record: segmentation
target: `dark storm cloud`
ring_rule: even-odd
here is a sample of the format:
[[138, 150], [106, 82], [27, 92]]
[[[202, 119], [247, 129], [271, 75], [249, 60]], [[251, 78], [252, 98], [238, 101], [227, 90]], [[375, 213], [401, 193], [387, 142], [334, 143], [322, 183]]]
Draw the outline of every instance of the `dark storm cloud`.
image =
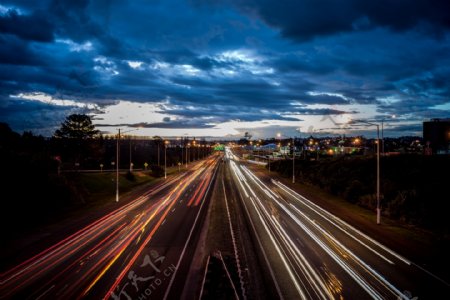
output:
[[49, 16], [41, 11], [37, 11], [30, 15], [20, 15], [16, 10], [10, 9], [7, 13], [2, 16], [0, 14], [0, 33], [12, 34], [25, 40], [30, 40], [42, 42], [49, 42], [53, 41], [54, 35], [54, 29], [52, 25], [49, 21]]
[[332, 35], [337, 33], [371, 29], [378, 26], [390, 28], [395, 31], [403, 31], [418, 27], [436, 34], [442, 33], [444, 29], [450, 28], [450, 2], [443, 0], [418, 0], [414, 1], [404, 0], [387, 0], [371, 1], [349, 0], [289, 0], [280, 2], [275, 0], [240, 0], [230, 1], [246, 12], [257, 15], [270, 25], [280, 30], [283, 36], [302, 41], [319, 36]]
[[287, 117], [280, 113], [263, 110], [257, 107], [247, 107], [218, 105], [216, 104], [205, 106], [193, 106], [189, 108], [185, 107], [180, 103], [180, 105], [172, 106], [160, 105], [158, 112], [193, 120], [197, 119], [204, 123], [210, 124], [212, 123], [216, 124], [232, 120], [235, 121], [258, 121], [267, 119], [274, 120], [294, 121], [298, 121], [298, 118]]
[[[45, 1], [4, 0], [0, 6], [0, 96], [9, 104], [9, 95], [38, 92], [47, 94], [55, 98], [96, 104], [101, 108], [123, 101], [166, 103], [159, 111], [178, 118], [163, 122], [147, 121], [146, 126], [164, 128], [205, 128], [231, 120], [250, 121], [274, 120], [300, 122], [301, 115], [330, 115], [357, 112], [342, 107], [352, 104], [374, 105], [378, 114], [395, 114], [417, 120], [431, 116], [443, 117], [448, 112], [433, 108], [449, 102], [450, 52], [450, 1], [424, 1], [295, 0], [279, 1], [234, 0], [208, 1], [195, 0], [133, 1], [106, 0], [90, 1], [53, 0]], [[15, 101], [1, 117], [19, 123], [20, 109], [28, 113], [27, 101], [23, 101], [19, 106]], [[319, 109], [307, 106], [316, 104], [331, 107]], [[58, 116], [66, 109], [54, 108]], [[40, 106], [33, 101], [30, 107]]]
[[349, 113], [356, 113], [353, 111], [346, 111], [331, 109], [316, 109], [302, 108], [298, 108], [300, 109], [296, 109], [295, 112], [292, 112], [293, 115], [337, 115]]
[[0, 35], [0, 44], [2, 45], [0, 48], [0, 64], [21, 65], [39, 65], [43, 64], [41, 57], [32, 50], [27, 42], [20, 39], [14, 36]]
[[31, 101], [33, 102], [17, 99], [13, 99], [1, 96], [0, 97], [0, 120], [14, 125], [14, 130], [23, 131], [33, 129], [33, 132], [37, 134], [51, 135], [59, 126], [66, 116], [74, 112], [75, 111], [73, 107], [61, 106], [57, 106], [40, 102]]
[[155, 128], [176, 129], [194, 128], [197, 129], [213, 128], [216, 126], [213, 124], [206, 124], [202, 122], [199, 122], [199, 120], [178, 120], [174, 121], [165, 122], [147, 123], [140, 123], [136, 124], [128, 125], [130, 127]]
[[207, 124], [201, 121], [197, 120], [196, 121], [192, 120], [179, 120], [175, 121], [167, 122], [143, 123], [133, 123], [129, 124], [125, 123], [119, 124], [102, 124], [97, 126], [104, 127], [121, 127], [144, 128], [153, 128], [174, 129], [184, 129], [188, 128], [195, 129], [207, 129], [216, 127], [212, 124]]

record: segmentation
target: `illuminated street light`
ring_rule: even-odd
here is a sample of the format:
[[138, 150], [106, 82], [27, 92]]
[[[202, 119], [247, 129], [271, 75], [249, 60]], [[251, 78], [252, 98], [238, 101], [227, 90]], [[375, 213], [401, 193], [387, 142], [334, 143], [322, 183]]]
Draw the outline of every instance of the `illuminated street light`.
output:
[[176, 139], [180, 141], [181, 153], [181, 166], [183, 163], [183, 159], [184, 155], [183, 150], [184, 152], [183, 145], [183, 138], [179, 137], [181, 138], [178, 138]]
[[188, 163], [190, 159], [190, 157], [188, 157], [188, 151], [190, 147], [190, 143], [187, 143], [186, 148], [186, 168], [188, 167]]
[[120, 149], [119, 147], [120, 133], [120, 129], [118, 129], [118, 133], [116, 141], [116, 202], [120, 201], [119, 200], [119, 153]]
[[165, 144], [164, 151], [164, 177], [166, 180], [167, 176], [167, 158], [166, 154], [167, 146], [169, 143], [169, 141], [167, 140], [165, 141], [164, 142], [164, 146]]
[[[119, 154], [120, 152], [119, 141], [120, 143], [121, 131], [119, 127], [116, 143], [116, 202], [120, 201], [119, 200], [119, 165], [120, 159], [119, 161], [120, 156]], [[124, 133], [139, 130], [139, 128], [135, 129], [129, 130], [127, 131], [121, 133]], [[131, 155], [130, 157], [130, 163], [131, 161]]]

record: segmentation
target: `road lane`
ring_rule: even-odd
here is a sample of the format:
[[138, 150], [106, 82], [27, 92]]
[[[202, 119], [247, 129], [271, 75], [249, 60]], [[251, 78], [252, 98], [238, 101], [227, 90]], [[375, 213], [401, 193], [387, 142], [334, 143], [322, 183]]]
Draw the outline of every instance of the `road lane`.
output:
[[[426, 299], [438, 292], [449, 294], [447, 285], [423, 272], [408, 260], [313, 203], [281, 183], [260, 174], [256, 175], [251, 171], [227, 148], [228, 165], [232, 171], [236, 185], [240, 189], [241, 199], [250, 212], [250, 217], [256, 225], [255, 235], [263, 240], [263, 246], [269, 253], [269, 262], [277, 278], [289, 279], [290, 284], [279, 283], [284, 297], [291, 299], [337, 299], [341, 297], [349, 299], [407, 299], [419, 295]], [[423, 287], [424, 282], [432, 286]]]
[[180, 260], [189, 248], [193, 248], [190, 242], [201, 224], [200, 213], [204, 204], [208, 199], [208, 188], [214, 179], [216, 167], [219, 157], [215, 155], [192, 166], [190, 170], [168, 179], [125, 205], [99, 219], [65, 239], [2, 274], [0, 282], [0, 299], [13, 298], [28, 299], [83, 298], [128, 299], [143, 294], [164, 295], [167, 289], [177, 284], [172, 279], [177, 272], [181, 278], [187, 274], [180, 269], [188, 269], [190, 259]]

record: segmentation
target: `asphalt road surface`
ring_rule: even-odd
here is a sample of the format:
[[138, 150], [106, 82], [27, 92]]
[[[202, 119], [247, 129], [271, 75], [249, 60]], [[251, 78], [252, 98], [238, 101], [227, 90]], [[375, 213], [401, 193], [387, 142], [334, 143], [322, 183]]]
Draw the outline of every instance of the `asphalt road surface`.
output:
[[262, 172], [253, 173], [230, 149], [226, 149], [226, 165], [229, 170], [233, 182], [227, 182], [224, 193], [229, 194], [231, 190], [236, 191], [243, 210], [249, 221], [248, 229], [254, 237], [261, 257], [261, 264], [265, 264], [275, 292], [271, 297], [290, 299], [448, 299], [450, 295], [450, 287], [444, 281], [388, 248], [302, 196], [280, 182], [273, 180]]
[[116, 210], [104, 216], [68, 237], [2, 274], [0, 282], [0, 299], [77, 299], [81, 298], [98, 299], [177, 299], [181, 294], [194, 252], [205, 215], [209, 192], [215, 177], [220, 156], [214, 155], [194, 165], [187, 172], [171, 177]]
[[[200, 280], [187, 280], [192, 262], [199, 254], [195, 252], [210, 201], [224, 201], [225, 209], [221, 213], [226, 215], [234, 257], [236, 273], [231, 275], [242, 299], [448, 299], [450, 294], [450, 287], [446, 282], [353, 227], [278, 181], [271, 179], [265, 172], [253, 172], [227, 147], [224, 160], [221, 155], [214, 155], [194, 165], [186, 172], [170, 177], [118, 208], [31, 258], [0, 275], [0, 299], [181, 299], [188, 283]], [[214, 295], [214, 291], [208, 291], [208, 295]], [[202, 256], [197, 261], [205, 261]]]

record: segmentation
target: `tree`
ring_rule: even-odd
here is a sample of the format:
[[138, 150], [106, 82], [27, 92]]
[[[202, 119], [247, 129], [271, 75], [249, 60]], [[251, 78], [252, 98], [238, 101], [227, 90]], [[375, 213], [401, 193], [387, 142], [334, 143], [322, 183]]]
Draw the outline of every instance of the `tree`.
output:
[[79, 140], [83, 140], [90, 139], [94, 137], [99, 134], [99, 131], [95, 129], [95, 127], [92, 123], [91, 119], [88, 115], [82, 114], [73, 114], [68, 116], [65, 121], [61, 124], [61, 128], [55, 131], [54, 136], [57, 138], [66, 138]]
[[55, 131], [53, 140], [55, 144], [56, 155], [61, 156], [63, 162], [73, 162], [78, 169], [80, 163], [85, 167], [88, 165], [98, 165], [98, 161], [101, 157], [103, 152], [103, 140], [99, 131], [95, 129], [89, 116], [82, 114], [72, 114], [61, 124], [61, 128]]

